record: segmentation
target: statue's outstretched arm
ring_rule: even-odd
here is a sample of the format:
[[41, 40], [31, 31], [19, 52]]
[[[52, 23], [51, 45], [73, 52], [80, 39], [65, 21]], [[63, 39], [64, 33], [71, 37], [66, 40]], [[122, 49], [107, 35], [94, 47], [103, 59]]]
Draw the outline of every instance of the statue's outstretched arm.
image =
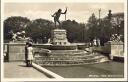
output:
[[66, 14], [67, 10], [67, 7], [64, 13], [60, 13], [62, 14]]

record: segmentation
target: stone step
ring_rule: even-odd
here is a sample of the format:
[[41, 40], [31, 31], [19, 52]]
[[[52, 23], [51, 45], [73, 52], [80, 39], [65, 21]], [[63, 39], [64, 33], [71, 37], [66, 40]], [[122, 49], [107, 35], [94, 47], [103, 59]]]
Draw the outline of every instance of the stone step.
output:
[[36, 63], [39, 64], [41, 66], [66, 66], [79, 65], [89, 64], [100, 63], [99, 61], [90, 61], [86, 62], [58, 62], [60, 63], [54, 62], [48, 62], [40, 63]]
[[36, 60], [73, 60], [82, 59], [86, 59], [88, 58], [83, 58], [79, 57], [75, 58], [71, 57], [73, 58], [36, 58]]
[[93, 64], [102, 62], [103, 61], [92, 60], [90, 61], [77, 61], [73, 62], [69, 61], [71, 62], [67, 61], [66, 62], [64, 61], [60, 61], [56, 62], [58, 61], [54, 62], [40, 62], [42, 63], [37, 62], [35, 62], [41, 66], [66, 66], [79, 65], [89, 64]]
[[46, 56], [42, 57], [35, 57], [35, 60], [40, 60], [49, 61], [54, 60], [52, 61], [56, 60], [54, 61], [59, 60], [81, 60], [94, 59], [102, 57], [105, 57], [101, 55], [92, 55], [90, 56], [73, 56], [75, 57], [70, 56], [66, 56], [62, 57], [64, 56], [57, 57], [59, 56], [51, 57], [44, 57]]
[[[75, 65], [90, 64], [100, 62], [101, 62], [102, 59], [103, 63], [105, 58], [107, 59], [107, 57], [102, 55], [98, 53], [84, 53], [86, 52], [82, 53], [84, 52], [80, 53], [73, 53], [69, 55], [68, 53], [63, 53], [61, 52], [60, 54], [60, 51], [55, 51], [53, 55], [53, 53], [51, 54], [44, 54], [46, 55], [39, 54], [35, 56], [35, 61], [34, 62], [40, 65], [45, 66], [56, 66], [71, 65]], [[76, 51], [71, 51], [74, 52]], [[68, 52], [70, 52], [69, 50]]]
[[100, 59], [105, 57], [102, 56], [98, 56], [100, 57], [95, 58], [97, 57], [86, 59], [50, 59], [46, 60], [44, 59], [40, 60], [42, 59], [38, 60], [40, 59], [35, 59], [35, 62], [41, 62], [50, 61], [48, 62], [52, 61], [50, 62], [61, 61], [75, 61], [73, 62], [78, 61], [89, 61], [87, 60], [91, 61], [89, 60], [95, 60]]
[[56, 60], [54, 61], [63, 60], [76, 60], [74, 61], [79, 60], [83, 60], [94, 59], [95, 57], [91, 58], [48, 58], [36, 59], [37, 60], [49, 61], [54, 60], [52, 61]]
[[45, 56], [43, 55], [44, 56], [36, 55], [35, 58], [85, 58], [98, 56], [103, 56], [98, 54], [93, 55], [95, 54], [92, 54], [88, 55], [76, 55], [72, 56], [68, 55], [64, 56], [66, 55], [51, 55]]
[[[52, 54], [58, 54], [56, 53], [60, 54], [58, 53], [62, 54], [67, 54], [80, 53], [88, 53], [86, 51], [82, 50], [50, 50]], [[43, 51], [45, 50], [39, 50], [35, 52], [41, 53], [45, 53], [46, 51], [47, 50]], [[63, 52], [64, 53], [62, 53], [62, 52]]]
[[64, 55], [64, 56], [68, 55], [72, 56], [77, 55], [88, 55], [92, 53], [51, 53], [47, 54], [41, 53], [37, 53], [39, 54], [34, 54], [37, 55], [43, 56], [46, 55], [56, 55], [56, 56], [60, 55]]
[[[75, 54], [65, 54], [61, 53], [63, 54], [35, 54], [35, 56], [87, 56], [92, 54], [92, 53], [87, 53]], [[97, 55], [95, 54], [93, 54], [93, 55]]]
[[41, 66], [74, 66], [78, 65], [76, 66], [81, 65], [92, 64], [101, 63], [97, 61], [92, 61], [94, 62], [74, 62], [70, 63], [72, 62], [68, 63], [48, 63], [38, 64]]
[[75, 53], [86, 52], [83, 50], [51, 50], [51, 52], [58, 53], [63, 53], [61, 52], [66, 53], [71, 53], [69, 52]]
[[92, 61], [74, 61], [76, 62], [70, 61], [71, 62], [67, 61], [63, 61], [53, 62], [35, 62], [38, 64], [42, 66], [51, 66], [49, 65], [53, 66], [57, 66], [56, 65], [60, 66], [65, 65], [77, 65], [88, 64], [86, 63], [90, 64], [98, 62], [95, 60]]
[[[83, 50], [50, 50], [52, 53], [63, 53], [61, 52], [66, 53], [74, 53], [87, 52]], [[35, 52], [47, 52], [48, 50], [49, 49], [35, 49]]]
[[91, 63], [81, 63], [77, 64], [79, 63], [69, 64], [38, 64], [41, 66], [74, 66], [87, 64], [93, 64], [97, 62], [93, 62]]

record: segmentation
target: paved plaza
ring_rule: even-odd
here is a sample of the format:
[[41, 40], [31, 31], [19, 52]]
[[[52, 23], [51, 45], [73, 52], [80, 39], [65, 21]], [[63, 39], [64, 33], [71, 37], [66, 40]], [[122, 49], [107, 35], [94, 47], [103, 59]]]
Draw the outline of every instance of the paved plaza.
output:
[[4, 65], [4, 78], [48, 78], [46, 75], [38, 71], [32, 67], [26, 67], [25, 63], [23, 62], [5, 62]]

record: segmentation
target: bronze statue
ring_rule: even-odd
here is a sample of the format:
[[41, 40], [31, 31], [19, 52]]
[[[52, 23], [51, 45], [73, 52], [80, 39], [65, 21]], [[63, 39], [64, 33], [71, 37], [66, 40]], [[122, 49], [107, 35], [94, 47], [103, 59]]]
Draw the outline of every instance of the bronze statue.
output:
[[[61, 25], [61, 24], [59, 20], [61, 14], [66, 14], [65, 15], [65, 17], [66, 17], [67, 7], [64, 13], [62, 13], [62, 10], [60, 9], [51, 16], [54, 17], [55, 26], [56, 28], [56, 24], [58, 21], [60, 27]], [[66, 19], [66, 18], [65, 18], [65, 19]]]

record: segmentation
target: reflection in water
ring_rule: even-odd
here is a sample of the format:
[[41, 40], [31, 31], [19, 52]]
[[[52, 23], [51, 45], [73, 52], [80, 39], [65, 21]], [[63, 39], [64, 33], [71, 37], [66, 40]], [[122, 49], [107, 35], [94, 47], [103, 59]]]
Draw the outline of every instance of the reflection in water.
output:
[[49, 70], [50, 70], [58, 74], [63, 77], [68, 78], [82, 78], [95, 77], [93, 78], [97, 77], [101, 77], [103, 78], [103, 77], [107, 78], [111, 78], [118, 77], [118, 78], [123, 77], [124, 71], [124, 63], [110, 61], [110, 62], [95, 64], [86, 65], [76, 66], [68, 66], [52, 67], [44, 67], [47, 68]]

